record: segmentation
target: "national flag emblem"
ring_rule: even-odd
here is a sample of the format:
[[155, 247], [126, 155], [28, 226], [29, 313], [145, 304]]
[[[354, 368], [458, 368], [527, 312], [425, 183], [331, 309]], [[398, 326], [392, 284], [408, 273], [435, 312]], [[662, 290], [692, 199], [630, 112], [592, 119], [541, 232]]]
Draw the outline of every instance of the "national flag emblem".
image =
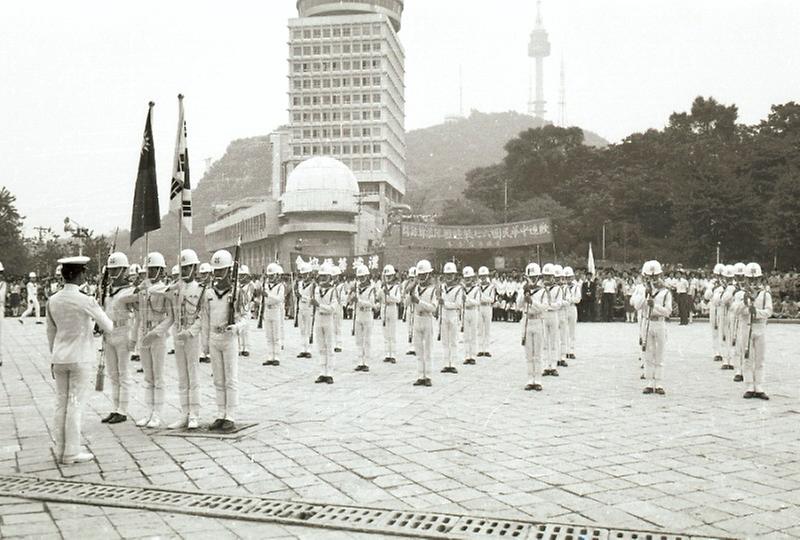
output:
[[133, 202], [130, 236], [130, 244], [134, 243], [138, 238], [149, 232], [160, 228], [160, 219], [156, 173], [154, 145], [151, 120], [154, 103], [150, 102], [146, 120], [139, 162]]
[[192, 209], [190, 175], [189, 160], [187, 142], [187, 132], [186, 123], [184, 118], [183, 95], [179, 95], [179, 116], [170, 193], [170, 211], [176, 211], [180, 217], [185, 228], [192, 233]]

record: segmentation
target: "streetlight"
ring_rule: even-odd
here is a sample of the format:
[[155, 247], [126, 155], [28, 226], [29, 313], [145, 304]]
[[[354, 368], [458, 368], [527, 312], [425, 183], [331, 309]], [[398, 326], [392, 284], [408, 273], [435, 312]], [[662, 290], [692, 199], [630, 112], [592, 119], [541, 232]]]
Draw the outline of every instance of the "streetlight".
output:
[[83, 227], [78, 223], [68, 217], [65, 217], [64, 222], [64, 232], [70, 233], [73, 238], [79, 239], [79, 255], [82, 255], [83, 242], [82, 239], [86, 239], [90, 237], [90, 233], [87, 228]]
[[720, 250], [721, 242], [718, 241], [716, 245], [716, 264], [719, 264], [720, 262]]

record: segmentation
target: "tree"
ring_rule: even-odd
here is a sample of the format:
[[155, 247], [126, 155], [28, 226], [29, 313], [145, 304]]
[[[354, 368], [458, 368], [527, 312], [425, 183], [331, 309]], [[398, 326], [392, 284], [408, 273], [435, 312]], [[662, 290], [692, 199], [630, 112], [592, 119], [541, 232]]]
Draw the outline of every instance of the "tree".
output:
[[16, 207], [16, 197], [3, 186], [0, 190], [0, 254], [2, 254], [2, 261], [7, 275], [21, 275], [25, 272], [28, 265], [28, 254], [22, 234], [23, 218], [19, 213]]

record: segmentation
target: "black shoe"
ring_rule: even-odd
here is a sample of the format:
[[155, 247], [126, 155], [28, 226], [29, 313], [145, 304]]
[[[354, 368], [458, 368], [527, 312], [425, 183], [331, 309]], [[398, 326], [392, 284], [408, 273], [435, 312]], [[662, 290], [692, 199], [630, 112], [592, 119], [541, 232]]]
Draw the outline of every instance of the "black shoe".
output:
[[487, 352], [485, 352], [484, 355], [486, 357], [492, 357], [491, 353]]
[[736, 374], [733, 379], [734, 382], [743, 382], [743, 375], [739, 374]]
[[532, 384], [527, 384], [524, 388], [525, 391], [530, 391], [534, 390], [534, 385]]
[[425, 379], [417, 379], [413, 384], [413, 386], [425, 386]]
[[768, 395], [766, 393], [762, 392], [755, 392], [754, 395], [756, 398], [764, 400], [768, 400], [770, 399]]
[[200, 363], [204, 363], [209, 364], [211, 363], [211, 361], [209, 357], [204, 357], [200, 359]]
[[309, 359], [312, 358], [312, 354], [309, 352], [304, 353], [305, 356], [304, 357]]
[[232, 420], [224, 419], [219, 429], [219, 431], [223, 432], [224, 433], [229, 433], [235, 431], [237, 427], [235, 423]]
[[665, 391], [663, 388], [659, 387], [655, 389], [655, 393], [659, 395], [665, 395]]
[[469, 359], [465, 359], [463, 363], [465, 365], [475, 365], [476, 363], [477, 362], [473, 359], [467, 358]]
[[482, 352], [478, 352], [477, 355], [477, 357], [483, 357], [484, 355], [484, 353]]
[[416, 352], [414, 351], [407, 351], [406, 355], [416, 356]]
[[543, 389], [542, 385], [537, 383], [533, 385], [533, 390], [538, 391], [542, 391]]
[[396, 364], [396, 358], [390, 356], [388, 362], [392, 364]]
[[209, 431], [215, 431], [220, 429], [220, 428], [223, 424], [225, 420], [220, 418], [216, 418], [208, 427]]
[[271, 365], [274, 366], [278, 366], [280, 365], [280, 361], [278, 360], [273, 360]]
[[262, 362], [262, 366], [270, 366], [272, 365], [272, 361], [270, 360], [266, 360]]
[[322, 375], [321, 375], [317, 377], [318, 378], [314, 381], [316, 385], [317, 384], [326, 383], [327, 381], [327, 377]]
[[112, 412], [102, 419], [101, 418], [101, 423], [107, 423], [114, 417], [116, 413], [114, 412]]
[[143, 368], [138, 368], [136, 372], [138, 373], [142, 373], [144, 372]]
[[558, 370], [556, 369], [552, 369], [551, 372], [551, 376], [559, 376]]
[[119, 423], [124, 422], [127, 420], [127, 416], [118, 413], [114, 413], [113, 417], [107, 422], [110, 424], [115, 424]]
[[550, 376], [550, 369], [544, 369], [542, 373], [542, 376]]
[[718, 362], [722, 362], [723, 360], [722, 356], [718, 355], [715, 355], [713, 361]]
[[36, 323], [34, 324], [40, 325], [45, 324], [41, 321], [36, 321]]
[[[132, 362], [136, 362], [140, 361], [140, 356], [137, 354], [132, 354], [130, 358], [130, 359]], [[202, 363], [204, 359], [202, 358], [200, 360]]]
[[325, 379], [326, 384], [333, 384], [334, 382], [334, 380], [332, 376], [326, 376], [326, 381]]
[[391, 358], [389, 357], [385, 357], [384, 359], [384, 363], [391, 363]]
[[342, 350], [340, 347], [335, 347], [334, 350], [335, 353], [339, 353], [343, 351]]
[[303, 352], [301, 352], [297, 354], [296, 358], [305, 358], [305, 353]]
[[756, 393], [752, 391], [747, 391], [743, 394], [743, 398], [746, 399], [751, 399], [756, 397]]
[[239, 351], [238, 354], [238, 356], [243, 356], [243, 351]]
[[249, 357], [250, 355], [249, 351], [242, 351], [241, 355], [245, 357]]
[[22, 318], [19, 318], [18, 321], [21, 325], [24, 325], [24, 322]]
[[645, 374], [641, 374], [640, 376], [640, 380], [645, 380], [646, 378]]
[[654, 393], [654, 389], [651, 387], [647, 387], [643, 389], [643, 394], [652, 394]]
[[432, 385], [431, 379], [429, 378], [425, 378], [424, 381], [424, 385], [427, 387], [431, 387]]
[[172, 349], [166, 354], [170, 355], [174, 355], [175, 354], [175, 350], [173, 349]]

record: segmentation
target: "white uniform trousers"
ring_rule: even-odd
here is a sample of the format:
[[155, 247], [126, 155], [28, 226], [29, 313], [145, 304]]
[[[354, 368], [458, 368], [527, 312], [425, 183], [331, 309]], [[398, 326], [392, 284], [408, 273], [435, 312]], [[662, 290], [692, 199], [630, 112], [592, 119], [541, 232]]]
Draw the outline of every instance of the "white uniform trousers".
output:
[[33, 314], [37, 322], [40, 321], [40, 305], [37, 297], [32, 299], [28, 299], [27, 303], [27, 307], [25, 311], [20, 315], [20, 319], [24, 318], [32, 314]]
[[544, 369], [556, 369], [560, 351], [560, 341], [559, 318], [557, 311], [547, 311], [543, 314], [544, 328], [543, 359]]
[[648, 333], [646, 337], [645, 366], [645, 377], [647, 386], [655, 389], [662, 387], [663, 377], [664, 354], [666, 345], [666, 321], [662, 318], [654, 318], [650, 321]]
[[176, 363], [179, 394], [181, 411], [183, 415], [195, 419], [199, 418], [200, 400], [200, 387], [197, 370], [199, 362], [200, 336], [192, 336], [182, 339], [174, 338], [175, 359]]
[[557, 311], [558, 315], [559, 339], [559, 355], [560, 359], [565, 360], [566, 358], [568, 339], [568, 324], [566, 307], [562, 307]]
[[243, 352], [247, 351], [249, 353], [249, 321], [251, 318], [249, 310], [242, 317], [248, 321], [248, 323], [241, 328], [238, 335], [239, 351]]
[[418, 379], [424, 379], [429, 378], [432, 370], [432, 344], [434, 337], [434, 317], [430, 314], [422, 314], [418, 313], [414, 315], [413, 340], [414, 349], [417, 354], [417, 363], [418, 367], [417, 376]]
[[[759, 392], [763, 392], [765, 355], [766, 340], [764, 323], [756, 321], [753, 327], [749, 355], [744, 361], [743, 375], [748, 391]], [[746, 341], [747, 336], [743, 337]]]
[[354, 312], [354, 317], [356, 317], [355, 334], [356, 350], [356, 354], [360, 365], [367, 365], [371, 355], [371, 342], [373, 322], [373, 316], [371, 308], [363, 309], [355, 307]]
[[459, 328], [459, 309], [443, 309], [441, 311], [442, 320], [441, 327], [442, 342], [444, 351], [444, 362], [448, 367], [452, 367], [457, 360], [457, 351]]
[[340, 349], [342, 348], [342, 337], [343, 315], [343, 307], [337, 304], [333, 312], [333, 325], [334, 343], [334, 347]]
[[477, 342], [478, 324], [480, 315], [478, 306], [470, 308], [468, 306], [464, 311], [463, 328], [464, 326], [463, 338], [465, 351], [464, 358], [473, 360], [476, 359], [477, 353]]
[[735, 334], [736, 329], [735, 326], [735, 317], [733, 317], [729, 309], [725, 319], [725, 333], [727, 340], [724, 346], [723, 357], [723, 364], [728, 365], [734, 365], [736, 354], [736, 347], [737, 337]]
[[298, 323], [301, 339], [301, 347], [302, 351], [307, 353], [310, 352], [310, 345], [309, 340], [311, 332], [312, 307], [306, 303], [301, 303], [299, 309], [298, 315], [299, 319]]
[[283, 328], [282, 330], [284, 308], [282, 304], [265, 307], [263, 322], [267, 345], [266, 356], [266, 360], [279, 361], [282, 348]]
[[722, 333], [721, 310], [712, 305], [709, 312], [709, 319], [711, 330], [712, 344], [713, 356], [721, 356], [722, 346]]
[[163, 407], [165, 395], [164, 367], [166, 355], [166, 338], [162, 337], [158, 337], [152, 341], [149, 346], [142, 345], [140, 351], [140, 358], [144, 372], [145, 390], [145, 404], [149, 409], [150, 413], [160, 415]]
[[[528, 318], [527, 325], [525, 329], [525, 344], [524, 349], [526, 358], [528, 378], [528, 384], [542, 384], [543, 361], [542, 356], [545, 329], [544, 328], [544, 321], [540, 318]], [[525, 325], [524, 318], [521, 324]]]
[[577, 327], [578, 314], [577, 307], [574, 303], [566, 307], [566, 320], [567, 330], [566, 335], [567, 339], [566, 352], [574, 356], [575, 347], [576, 325]]
[[396, 358], [396, 354], [397, 330], [399, 314], [397, 304], [387, 304], [384, 310], [383, 331], [385, 353], [385, 357], [390, 358]]
[[737, 317], [736, 326], [736, 344], [734, 348], [734, 360], [733, 362], [736, 370], [735, 374], [743, 374], [744, 355], [746, 347], [746, 343], [749, 333], [749, 320], [740, 318]]
[[103, 346], [105, 356], [106, 370], [110, 381], [113, 406], [113, 411], [122, 415], [127, 415], [131, 382], [130, 369], [129, 331], [127, 327], [120, 327], [114, 329], [110, 335], [106, 334]]
[[491, 305], [484, 305], [482, 304], [479, 309], [478, 335], [479, 337], [479, 352], [485, 353], [489, 352], [490, 330], [492, 319], [492, 315], [493, 309]]
[[235, 333], [212, 333], [209, 338], [210, 357], [217, 404], [218, 418], [234, 421], [236, 408], [238, 404], [238, 366], [237, 339]]
[[408, 336], [407, 335], [408, 348], [407, 353], [412, 353], [416, 354], [416, 345], [417, 341], [415, 337], [416, 306], [412, 303], [409, 303], [406, 313], [406, 320]]
[[325, 314], [318, 312], [316, 316], [315, 325], [315, 337], [320, 355], [319, 366], [319, 374], [322, 376], [332, 376], [334, 368], [334, 361], [335, 325], [334, 321], [335, 315], [331, 314]]
[[56, 396], [54, 432], [56, 447], [56, 458], [61, 459], [73, 457], [81, 452], [81, 427], [82, 411], [92, 371], [91, 363], [67, 363], [65, 364], [55, 364], [53, 369], [55, 378]]

